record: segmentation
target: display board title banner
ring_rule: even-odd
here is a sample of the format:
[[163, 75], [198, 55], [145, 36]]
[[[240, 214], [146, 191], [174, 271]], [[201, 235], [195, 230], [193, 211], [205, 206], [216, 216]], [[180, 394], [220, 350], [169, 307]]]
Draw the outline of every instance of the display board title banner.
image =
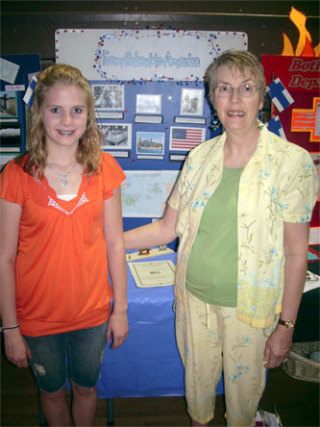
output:
[[78, 67], [89, 80], [111, 80], [130, 81], [135, 80], [152, 81], [167, 80], [190, 81], [202, 80], [206, 69], [211, 62], [222, 52], [229, 49], [236, 49], [247, 50], [247, 34], [242, 32], [185, 31], [165, 30], [130, 30], [58, 29], [55, 38], [56, 62], [69, 64]]

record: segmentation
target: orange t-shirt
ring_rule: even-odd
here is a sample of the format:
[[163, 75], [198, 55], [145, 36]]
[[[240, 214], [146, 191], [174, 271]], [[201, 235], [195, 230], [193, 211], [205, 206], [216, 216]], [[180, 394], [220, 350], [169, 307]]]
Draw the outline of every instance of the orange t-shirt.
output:
[[108, 278], [106, 246], [104, 231], [104, 200], [112, 196], [113, 190], [119, 187], [125, 176], [123, 171], [111, 155], [102, 152], [100, 173], [91, 177], [83, 176], [77, 197], [69, 201], [59, 199], [45, 177], [41, 180], [32, 177], [12, 160], [0, 175], [0, 198], [21, 205], [22, 209], [20, 224], [18, 249], [15, 265], [17, 314], [22, 334], [30, 336], [41, 336], [96, 326], [107, 320], [110, 315], [112, 291]]

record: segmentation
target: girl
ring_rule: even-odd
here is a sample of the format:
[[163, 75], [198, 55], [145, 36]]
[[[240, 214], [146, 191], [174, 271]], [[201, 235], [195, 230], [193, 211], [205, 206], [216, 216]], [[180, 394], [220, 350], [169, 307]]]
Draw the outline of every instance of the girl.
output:
[[[75, 67], [58, 64], [49, 67], [39, 74], [30, 119], [29, 152], [8, 164], [0, 178], [1, 220], [2, 244], [1, 248], [2, 328], [7, 358], [19, 367], [30, 366], [40, 391], [43, 412], [49, 425], [64, 426], [72, 424], [89, 426], [93, 424], [97, 395], [95, 387], [106, 340], [112, 340], [112, 348], [120, 346], [128, 335], [125, 257], [121, 209], [120, 184], [126, 176], [111, 155], [100, 151], [101, 135], [95, 121], [93, 95], [89, 83]], [[73, 397], [71, 414], [65, 399], [64, 387], [67, 379], [71, 382]]]

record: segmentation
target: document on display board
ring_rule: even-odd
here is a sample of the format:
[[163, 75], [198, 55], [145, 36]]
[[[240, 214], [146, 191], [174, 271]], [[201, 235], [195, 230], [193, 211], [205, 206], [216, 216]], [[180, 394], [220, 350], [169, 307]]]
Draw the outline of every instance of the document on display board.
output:
[[0, 58], [0, 79], [13, 85], [15, 81], [20, 67], [18, 64], [14, 63], [3, 58]]
[[175, 267], [174, 263], [170, 259], [165, 261], [160, 261], [138, 262], [129, 262], [128, 264], [131, 272], [135, 280], [136, 285], [141, 288], [163, 286], [169, 286], [174, 284], [175, 272]]
[[176, 181], [179, 171], [177, 170], [125, 170], [126, 180], [121, 187], [122, 211], [124, 217], [145, 218], [160, 218], [163, 214], [166, 202]]

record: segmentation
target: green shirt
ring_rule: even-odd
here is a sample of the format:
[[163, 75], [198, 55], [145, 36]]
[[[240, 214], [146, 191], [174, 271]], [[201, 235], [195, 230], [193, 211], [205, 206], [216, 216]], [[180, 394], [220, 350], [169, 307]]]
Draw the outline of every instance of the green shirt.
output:
[[186, 282], [186, 286], [189, 291], [204, 302], [221, 306], [235, 307], [237, 304], [237, 273], [238, 269], [237, 226], [237, 215], [238, 193], [240, 176], [243, 168], [228, 168], [224, 167], [221, 181], [215, 192], [211, 196], [204, 210], [196, 237], [189, 256], [187, 268]]

